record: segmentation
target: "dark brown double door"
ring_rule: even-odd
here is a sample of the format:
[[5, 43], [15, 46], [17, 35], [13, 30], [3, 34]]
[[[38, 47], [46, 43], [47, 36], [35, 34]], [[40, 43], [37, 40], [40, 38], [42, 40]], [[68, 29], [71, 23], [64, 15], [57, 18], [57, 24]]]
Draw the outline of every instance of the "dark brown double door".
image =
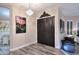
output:
[[54, 17], [50, 17], [38, 19], [37, 24], [38, 37], [38, 43], [47, 44], [45, 45], [53, 46], [54, 48], [55, 44], [55, 28], [54, 21], [55, 17], [53, 16]]

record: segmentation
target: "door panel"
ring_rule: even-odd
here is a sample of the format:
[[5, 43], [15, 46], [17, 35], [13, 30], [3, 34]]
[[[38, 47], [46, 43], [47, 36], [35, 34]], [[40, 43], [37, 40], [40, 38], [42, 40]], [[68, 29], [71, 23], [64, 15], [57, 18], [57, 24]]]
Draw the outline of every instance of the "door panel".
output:
[[39, 19], [37, 23], [38, 23], [38, 43], [41, 43], [55, 47], [54, 46], [54, 38], [55, 40], [54, 35], [55, 37], [54, 28], [54, 17], [49, 17], [47, 18]]

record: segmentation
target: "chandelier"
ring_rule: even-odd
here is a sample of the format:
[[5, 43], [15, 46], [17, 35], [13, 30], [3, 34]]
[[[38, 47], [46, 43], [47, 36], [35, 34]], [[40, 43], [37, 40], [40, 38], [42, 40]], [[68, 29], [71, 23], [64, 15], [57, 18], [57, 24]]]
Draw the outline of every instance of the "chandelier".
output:
[[28, 16], [32, 16], [34, 13], [30, 7], [30, 2], [29, 5], [27, 12], [26, 10], [26, 13]]

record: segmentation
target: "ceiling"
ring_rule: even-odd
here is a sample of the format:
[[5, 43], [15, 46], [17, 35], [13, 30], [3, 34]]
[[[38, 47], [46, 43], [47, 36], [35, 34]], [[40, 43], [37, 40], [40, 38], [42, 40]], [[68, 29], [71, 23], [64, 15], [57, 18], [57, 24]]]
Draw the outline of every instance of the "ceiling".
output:
[[[62, 14], [65, 16], [79, 16], [79, 3], [30, 3], [30, 7], [34, 12], [39, 11], [43, 9], [43, 10], [52, 8], [56, 6], [60, 6], [58, 7], [62, 8]], [[15, 4], [19, 7], [25, 7], [26, 9], [26, 11], [29, 7], [29, 4], [27, 3], [12, 3]], [[2, 5], [6, 6], [8, 5], [8, 7], [11, 3], [10, 4], [6, 3], [2, 3], [2, 4], [0, 2], [0, 7], [1, 5], [4, 6]], [[3, 11], [3, 10], [2, 9], [2, 11]]]
[[[51, 8], [53, 8], [55, 6], [60, 6], [62, 9], [62, 14], [65, 16], [79, 16], [79, 3], [39, 3], [33, 4], [35, 3], [30, 3], [30, 8], [35, 11], [39, 11], [40, 10], [48, 8], [46, 9]], [[20, 3], [16, 5], [27, 7], [27, 9], [29, 4], [26, 4]]]

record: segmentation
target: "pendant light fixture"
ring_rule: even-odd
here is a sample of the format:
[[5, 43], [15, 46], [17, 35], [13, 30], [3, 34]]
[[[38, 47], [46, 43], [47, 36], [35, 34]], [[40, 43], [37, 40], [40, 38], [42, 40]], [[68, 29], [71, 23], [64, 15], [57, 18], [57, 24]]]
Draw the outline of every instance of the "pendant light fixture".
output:
[[30, 7], [30, 3], [29, 1], [28, 11], [27, 9], [26, 13], [28, 16], [32, 16], [34, 12], [32, 10]]

